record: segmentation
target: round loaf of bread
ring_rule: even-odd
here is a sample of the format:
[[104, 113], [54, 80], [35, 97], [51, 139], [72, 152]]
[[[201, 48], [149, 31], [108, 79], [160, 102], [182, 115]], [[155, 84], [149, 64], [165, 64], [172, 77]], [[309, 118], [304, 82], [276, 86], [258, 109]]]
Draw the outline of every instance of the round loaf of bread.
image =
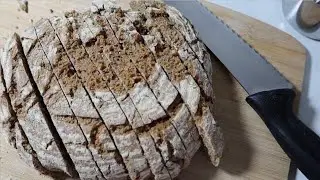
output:
[[186, 168], [203, 143], [214, 166], [218, 166], [223, 148], [223, 139], [221, 131], [213, 116], [214, 98], [212, 84], [212, 66], [210, 56], [204, 45], [197, 37], [190, 23], [175, 9], [158, 2], [148, 1], [131, 2], [131, 10], [124, 10], [110, 1], [95, 1], [91, 10], [80, 12], [73, 11], [66, 13], [64, 17], [54, 17], [38, 21], [20, 35], [15, 34], [9, 39], [2, 50], [1, 61], [0, 96], [0, 120], [8, 141], [17, 150], [24, 161], [40, 171], [58, 179], [74, 178], [87, 179], [162, 179], [172, 179], [178, 176], [182, 169]]

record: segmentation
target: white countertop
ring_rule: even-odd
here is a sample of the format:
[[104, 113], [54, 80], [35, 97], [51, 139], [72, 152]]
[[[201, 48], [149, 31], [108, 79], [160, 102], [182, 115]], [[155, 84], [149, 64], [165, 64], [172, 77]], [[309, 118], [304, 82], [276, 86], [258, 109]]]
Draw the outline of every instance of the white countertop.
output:
[[[245, 14], [255, 18], [280, 29], [286, 32], [294, 37], [303, 44], [308, 51], [310, 55], [307, 60], [306, 64], [302, 95], [301, 96], [299, 111], [299, 115], [300, 119], [312, 129], [319, 135], [320, 135], [320, 67], [320, 41], [312, 40], [302, 35], [293, 28], [290, 25], [286, 20], [283, 14], [282, 9], [282, 1], [280, 0], [212, 0], [207, 0], [220, 5], [226, 7]], [[302, 180], [306, 179], [301, 172], [298, 172], [295, 179]]]

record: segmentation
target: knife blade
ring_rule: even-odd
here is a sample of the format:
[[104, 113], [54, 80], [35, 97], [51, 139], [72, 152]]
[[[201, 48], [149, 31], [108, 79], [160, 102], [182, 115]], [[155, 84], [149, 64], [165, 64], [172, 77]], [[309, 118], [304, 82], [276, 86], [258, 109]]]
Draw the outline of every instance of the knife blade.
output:
[[293, 101], [295, 97], [295, 93], [293, 89], [293, 85], [261, 55], [234, 31], [220, 19], [207, 9], [198, 0], [164, 0], [167, 4], [176, 8], [192, 23], [200, 38], [212, 52], [226, 67], [239, 82], [249, 95], [246, 99], [247, 103], [257, 112], [279, 144], [291, 159], [296, 163], [298, 168], [310, 179], [320, 179], [320, 138], [311, 130], [300, 121], [292, 111]]

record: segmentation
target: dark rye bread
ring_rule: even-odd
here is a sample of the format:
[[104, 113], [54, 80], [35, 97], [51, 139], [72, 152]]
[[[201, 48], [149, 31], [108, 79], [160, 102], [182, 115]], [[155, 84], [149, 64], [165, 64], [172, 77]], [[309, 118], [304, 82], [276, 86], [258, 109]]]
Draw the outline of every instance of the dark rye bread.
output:
[[[14, 100], [23, 96], [19, 95], [26, 92], [36, 100], [31, 102], [38, 102], [38, 112], [44, 116], [42, 122], [55, 139], [48, 144], [57, 142], [63, 160], [75, 168], [71, 169], [83, 179], [175, 179], [183, 169], [189, 165], [191, 159], [203, 143], [207, 148], [214, 165], [218, 163], [223, 147], [220, 129], [214, 120], [212, 114], [213, 98], [209, 72], [204, 67], [204, 61], [209, 61], [205, 47], [201, 46], [190, 25], [176, 10], [154, 2], [145, 2], [137, 6], [141, 11], [123, 11], [110, 0], [95, 2], [91, 11], [79, 12], [74, 11], [66, 13], [64, 17], [56, 17], [40, 20], [22, 34], [20, 42], [25, 56], [22, 60], [22, 68], [14, 68], [15, 78], [24, 83], [19, 84], [20, 89], [11, 95]], [[20, 114], [23, 109], [25, 117], [32, 115], [26, 102], [17, 107], [9, 95], [1, 97], [0, 111], [6, 112], [6, 116], [0, 116], [5, 133], [24, 161], [44, 173], [48, 172], [52, 177], [55, 169], [41, 164], [51, 160], [49, 154], [33, 147], [35, 140], [39, 144], [46, 144], [47, 140], [39, 134], [35, 135], [23, 133], [30, 128], [38, 132], [43, 131], [43, 125], [38, 127], [22, 124], [15, 114]], [[59, 171], [70, 178], [70, 173]], [[20, 69], [25, 70], [25, 75], [21, 76]], [[6, 104], [13, 104], [11, 111]], [[14, 61], [14, 57], [10, 56], [9, 60]], [[5, 49], [5, 54], [12, 52]], [[29, 118], [31, 122], [38, 120]]]

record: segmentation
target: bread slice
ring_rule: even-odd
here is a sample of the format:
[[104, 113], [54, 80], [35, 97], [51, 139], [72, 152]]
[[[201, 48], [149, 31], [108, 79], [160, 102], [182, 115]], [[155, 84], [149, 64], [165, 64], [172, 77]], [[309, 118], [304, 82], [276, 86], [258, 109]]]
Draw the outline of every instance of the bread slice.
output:
[[37, 153], [39, 160], [45, 169], [54, 169], [56, 172], [68, 174], [69, 176], [73, 176], [77, 174], [72, 167], [72, 164], [67, 157], [63, 148], [63, 145], [56, 133], [54, 128], [50, 122], [50, 117], [47, 117], [39, 100], [35, 93], [36, 90], [32, 86], [24, 66], [22, 56], [23, 51], [18, 47], [16, 36], [12, 36], [6, 43], [3, 56], [1, 60], [1, 65], [7, 68], [3, 69], [5, 87], [7, 88], [14, 112], [16, 112], [17, 118], [28, 139], [30, 144], [35, 152]]
[[172, 179], [170, 172], [169, 172], [163, 157], [162, 156], [161, 152], [156, 145], [153, 138], [150, 134], [149, 132], [139, 133], [139, 138], [140, 144], [148, 161], [155, 180], [159, 180]]
[[[154, 20], [158, 26], [161, 33], [167, 43], [172, 45], [178, 52], [180, 58], [183, 62], [192, 76], [196, 81], [199, 86], [203, 91], [199, 105], [199, 109], [196, 114], [192, 111], [195, 121], [196, 125], [204, 143], [207, 148], [212, 164], [216, 166], [219, 164], [222, 154], [223, 150], [223, 138], [221, 130], [219, 126], [216, 122], [213, 117], [213, 93], [212, 86], [209, 80], [208, 76], [203, 69], [199, 61], [196, 57], [191, 49], [189, 44], [185, 40], [178, 30], [173, 28], [167, 21], [169, 20], [163, 19], [163, 24], [161, 19], [169, 16], [162, 10], [160, 5], [160, 9], [153, 7], [146, 8], [146, 12], [149, 13], [149, 17], [155, 16]], [[185, 29], [178, 29], [183, 30]]]
[[177, 132], [176, 131], [175, 127], [171, 124], [170, 119], [166, 119], [165, 121], [161, 122], [150, 128], [149, 132], [154, 140], [155, 143], [157, 148], [161, 152], [162, 158], [163, 158], [168, 171], [169, 171], [170, 177], [174, 178], [177, 177], [182, 170], [184, 166], [185, 160], [189, 156], [186, 156], [186, 149]]

